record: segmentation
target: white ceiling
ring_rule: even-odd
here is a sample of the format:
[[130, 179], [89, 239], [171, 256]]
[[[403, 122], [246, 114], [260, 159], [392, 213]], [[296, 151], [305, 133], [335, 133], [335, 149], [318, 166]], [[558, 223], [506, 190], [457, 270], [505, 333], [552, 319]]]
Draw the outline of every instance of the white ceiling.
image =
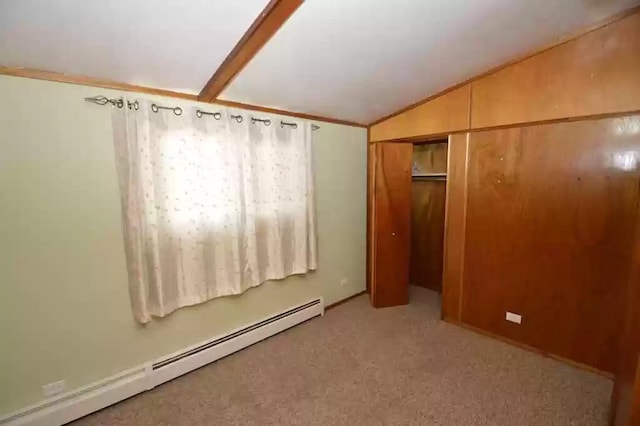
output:
[[267, 4], [268, 0], [11, 0], [0, 0], [0, 65], [31, 68], [66, 73], [197, 94]]
[[[613, 14], [639, 4], [640, 0], [306, 0], [303, 4], [221, 95], [223, 99], [366, 123], [374, 120], [502, 63], [524, 54]], [[0, 0], [0, 65], [47, 70], [197, 94], [266, 5], [266, 0]]]
[[605, 18], [640, 3], [636, 0], [307, 0], [223, 93], [221, 98], [231, 100], [368, 123], [448, 87]]

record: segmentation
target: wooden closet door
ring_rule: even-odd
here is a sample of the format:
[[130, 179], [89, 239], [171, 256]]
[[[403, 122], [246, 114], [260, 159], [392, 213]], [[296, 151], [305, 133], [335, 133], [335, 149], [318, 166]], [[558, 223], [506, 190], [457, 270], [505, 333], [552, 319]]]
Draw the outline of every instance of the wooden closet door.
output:
[[372, 222], [371, 239], [372, 258], [371, 263], [371, 301], [374, 307], [383, 307], [408, 304], [408, 292], [410, 249], [411, 181], [412, 143], [375, 143], [372, 183], [371, 224]]

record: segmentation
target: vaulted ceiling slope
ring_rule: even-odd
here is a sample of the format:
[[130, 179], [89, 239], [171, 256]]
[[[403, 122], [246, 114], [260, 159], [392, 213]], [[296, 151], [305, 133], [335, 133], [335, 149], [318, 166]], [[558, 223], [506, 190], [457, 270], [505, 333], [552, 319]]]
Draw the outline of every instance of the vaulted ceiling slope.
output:
[[[640, 0], [481, 0], [306, 0], [222, 92], [220, 99], [363, 123], [368, 123], [466, 79], [548, 44], [617, 13], [640, 4]], [[270, 0], [92, 0], [0, 0], [0, 66], [44, 70], [176, 91], [197, 95], [268, 4]]]
[[368, 123], [471, 77], [531, 51], [640, 3], [636, 0], [414, 0], [307, 0], [223, 93], [221, 98]]
[[266, 0], [7, 0], [0, 2], [0, 65], [58, 72], [194, 94], [198, 94], [213, 74], [269, 2]]

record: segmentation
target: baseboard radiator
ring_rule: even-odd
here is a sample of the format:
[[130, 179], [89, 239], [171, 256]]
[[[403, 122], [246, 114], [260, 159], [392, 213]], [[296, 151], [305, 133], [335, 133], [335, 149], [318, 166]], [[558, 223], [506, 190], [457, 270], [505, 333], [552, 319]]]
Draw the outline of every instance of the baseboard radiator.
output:
[[161, 358], [84, 387], [41, 402], [0, 419], [0, 424], [15, 426], [47, 426], [64, 424], [138, 394], [231, 354], [303, 322], [324, 314], [324, 303], [321, 297], [256, 322], [242, 327], [227, 334], [210, 339]]

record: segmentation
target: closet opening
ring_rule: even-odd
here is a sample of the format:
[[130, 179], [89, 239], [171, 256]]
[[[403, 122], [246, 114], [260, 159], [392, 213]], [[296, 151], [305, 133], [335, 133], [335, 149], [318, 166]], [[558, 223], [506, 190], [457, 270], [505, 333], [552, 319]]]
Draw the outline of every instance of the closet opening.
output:
[[[411, 219], [409, 284], [442, 294], [443, 280], [444, 234], [448, 152], [448, 138], [417, 142], [413, 144], [411, 180]], [[442, 297], [437, 297], [440, 302]]]

